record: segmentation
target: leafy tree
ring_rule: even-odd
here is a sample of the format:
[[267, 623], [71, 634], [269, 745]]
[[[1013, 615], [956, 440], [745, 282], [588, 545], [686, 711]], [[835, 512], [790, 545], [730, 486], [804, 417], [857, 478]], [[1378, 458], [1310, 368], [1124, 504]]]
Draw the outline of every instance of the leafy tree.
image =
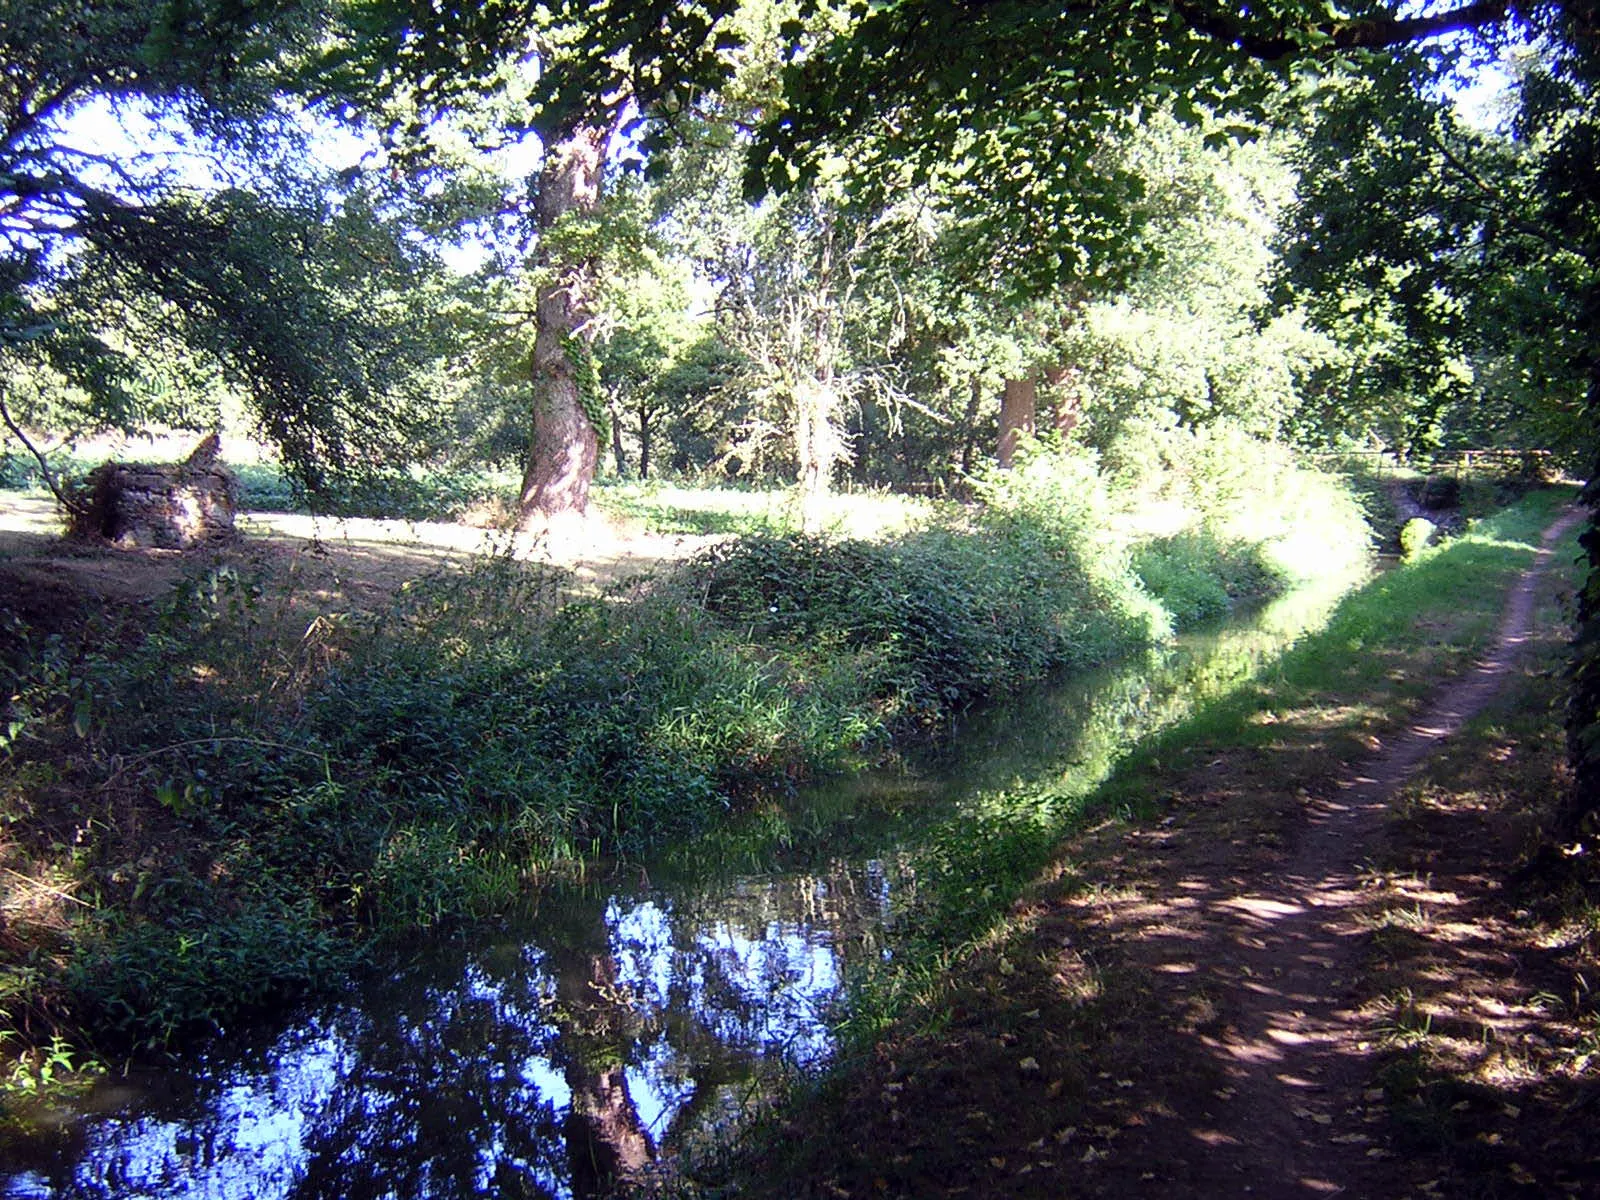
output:
[[1537, 142], [1466, 129], [1448, 102], [1419, 93], [1408, 80], [1345, 76], [1319, 89], [1303, 146], [1297, 219], [1288, 244], [1286, 287], [1349, 352], [1323, 397], [1320, 417], [1324, 433], [1369, 430], [1403, 453], [1431, 450], [1447, 440], [1576, 451], [1585, 443], [1575, 417], [1582, 393], [1574, 304], [1584, 264], [1539, 212], [1534, 175], [1542, 149]]
[[668, 465], [677, 472], [699, 471], [717, 465], [727, 468], [726, 454], [732, 448], [735, 432], [744, 426], [753, 408], [742, 356], [712, 329], [680, 351], [668, 368], [655, 381], [653, 389], [665, 418], [664, 431], [671, 450]]
[[[263, 430], [306, 486], [324, 493], [333, 478], [393, 461], [414, 441], [417, 396], [405, 392], [431, 341], [415, 324], [410, 301], [427, 276], [427, 261], [384, 212], [385, 199], [308, 172], [296, 124], [277, 102], [292, 92], [328, 21], [326, 6], [312, 1], [242, 5], [226, 0], [118, 0], [112, 3], [0, 0], [0, 55], [8, 65], [0, 84], [0, 373], [0, 414], [15, 437], [29, 424], [127, 426], [159, 412], [150, 402], [151, 364], [194, 357], [245, 393]], [[203, 191], [187, 185], [170, 166], [82, 142], [64, 122], [88, 103], [146, 106], [213, 156], [218, 175], [237, 177], [237, 184]]]
[[745, 200], [740, 185], [745, 145], [738, 132], [774, 103], [784, 7], [755, 4], [742, 9], [734, 25], [746, 47], [730, 59], [735, 71], [713, 100], [698, 107], [675, 128], [672, 152], [663, 158], [664, 227], [705, 279], [718, 285], [717, 320], [720, 339], [738, 355], [744, 393], [752, 400], [728, 455], [748, 470], [777, 461], [792, 469], [798, 482], [802, 523], [814, 528], [836, 473], [850, 458], [846, 412], [869, 395], [898, 397], [889, 360], [902, 284], [919, 269], [918, 236], [907, 220], [908, 204], [875, 209], [845, 205], [839, 190], [824, 181], [757, 205]]
[[521, 524], [527, 527], [584, 510], [598, 459], [605, 405], [597, 384], [593, 343], [600, 330], [594, 320], [604, 257], [615, 245], [605, 211], [608, 153], [646, 117], [669, 115], [692, 104], [701, 90], [727, 77], [723, 55], [734, 43], [718, 29], [734, 0], [577, 3], [442, 5], [415, 0], [354, 0], [347, 36], [324, 58], [328, 93], [358, 100], [388, 119], [390, 135], [420, 145], [427, 126], [442, 114], [480, 113], [477, 126], [500, 137], [535, 134], [543, 152], [529, 205], [537, 240], [534, 258], [536, 328], [532, 353], [532, 438], [520, 498]]
[[1157, 113], [1150, 118], [1136, 145], [1140, 173], [1162, 199], [1148, 220], [1146, 240], [1158, 248], [1117, 293], [1089, 302], [1062, 340], [1060, 349], [1073, 392], [1071, 421], [1091, 444], [1107, 450], [1125, 427], [1172, 419], [1196, 429], [1224, 419], [1262, 439], [1277, 440], [1301, 404], [1301, 379], [1329, 350], [1326, 341], [1306, 332], [1296, 311], [1269, 320], [1265, 314], [1279, 215], [1291, 193], [1294, 179], [1275, 141], [1206, 146], [1203, 129], [1189, 129]]
[[630, 423], [640, 479], [649, 478], [660, 431], [657, 424], [671, 413], [674, 395], [657, 384], [693, 348], [708, 321], [690, 313], [688, 265], [668, 258], [659, 248], [647, 244], [626, 264], [604, 274], [597, 306], [603, 329], [596, 344], [600, 383], [607, 397], [615, 463], [619, 475], [627, 472], [623, 426]]

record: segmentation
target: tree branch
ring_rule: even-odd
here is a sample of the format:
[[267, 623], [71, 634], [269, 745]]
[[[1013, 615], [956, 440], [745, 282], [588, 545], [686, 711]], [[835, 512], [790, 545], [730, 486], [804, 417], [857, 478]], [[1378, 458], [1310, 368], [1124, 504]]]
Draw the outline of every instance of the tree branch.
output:
[[57, 481], [46, 457], [28, 437], [9, 411], [4, 400], [3, 392], [0, 392], [0, 420], [38, 462], [44, 482], [62, 508], [71, 515], [81, 517], [88, 511], [84, 506], [67, 495]]
[[18, 108], [16, 124], [0, 132], [0, 149], [10, 152], [20, 144], [21, 140], [66, 105], [73, 96], [86, 82], [86, 76], [73, 75], [65, 79], [56, 90], [30, 106], [25, 100]]
[[1437, 130], [1429, 130], [1424, 136], [1430, 141], [1448, 166], [1481, 195], [1483, 208], [1503, 220], [1507, 226], [1558, 251], [1566, 248], [1565, 240], [1554, 231], [1524, 219], [1517, 210], [1507, 204], [1499, 191], [1492, 187], [1449, 147]]
[[1250, 29], [1234, 15], [1188, 0], [1180, 0], [1175, 9], [1191, 30], [1213, 40], [1226, 42], [1261, 62], [1278, 62], [1297, 55], [1360, 49], [1381, 49], [1502, 22], [1508, 13], [1508, 0], [1479, 0], [1445, 11], [1411, 18], [1365, 19], [1326, 23], [1303, 30], [1266, 34]]
[[1401, 20], [1363, 20], [1341, 23], [1332, 28], [1335, 47], [1342, 49], [1375, 49], [1420, 41], [1433, 37], [1478, 28], [1503, 21], [1508, 13], [1508, 0], [1482, 0], [1447, 11]]

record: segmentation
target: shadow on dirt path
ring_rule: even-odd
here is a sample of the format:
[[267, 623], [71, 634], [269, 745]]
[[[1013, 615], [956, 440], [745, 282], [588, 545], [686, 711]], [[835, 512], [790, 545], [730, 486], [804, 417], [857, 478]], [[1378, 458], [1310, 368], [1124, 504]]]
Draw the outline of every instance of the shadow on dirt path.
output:
[[1167, 816], [1134, 826], [1111, 818], [1068, 840], [1052, 872], [1013, 911], [1004, 940], [965, 958], [939, 1002], [940, 1024], [895, 1035], [793, 1112], [756, 1163], [773, 1185], [754, 1187], [753, 1195], [819, 1196], [1234, 1197], [1409, 1196], [1409, 1167], [1392, 1148], [1390, 1104], [1373, 1079], [1383, 1048], [1363, 996], [1365, 959], [1374, 946], [1374, 873], [1396, 789], [1498, 692], [1529, 633], [1535, 589], [1556, 542], [1580, 517], [1571, 512], [1545, 533], [1537, 562], [1510, 591], [1489, 657], [1447, 686], [1389, 742], [1342, 764], [1344, 739], [1307, 719], [1256, 747], [1202, 749], [1202, 761], [1157, 774]]
[[[1202, 970], [1216, 994], [1217, 1019], [1200, 1040], [1216, 1055], [1224, 1082], [1197, 1113], [1179, 1111], [1131, 1130], [1118, 1147], [1117, 1158], [1140, 1165], [1139, 1177], [1147, 1187], [1162, 1178], [1161, 1163], [1168, 1163], [1167, 1182], [1194, 1195], [1379, 1195], [1373, 1174], [1386, 1156], [1366, 1129], [1373, 1114], [1362, 1088], [1371, 1076], [1371, 1031], [1351, 991], [1371, 927], [1361, 916], [1368, 888], [1363, 880], [1396, 789], [1491, 699], [1529, 635], [1535, 587], [1556, 543], [1581, 517], [1573, 511], [1545, 532], [1535, 565], [1524, 573], [1508, 598], [1492, 652], [1466, 677], [1450, 683], [1419, 719], [1372, 757], [1303, 799], [1306, 818], [1296, 846], [1276, 873], [1237, 890], [1224, 881], [1187, 881], [1182, 905], [1193, 916], [1176, 927], [1177, 939], [1152, 929], [1141, 940], [1145, 970], [1182, 976]], [[1210, 1151], [1172, 1161], [1169, 1123], [1188, 1124], [1191, 1140]]]

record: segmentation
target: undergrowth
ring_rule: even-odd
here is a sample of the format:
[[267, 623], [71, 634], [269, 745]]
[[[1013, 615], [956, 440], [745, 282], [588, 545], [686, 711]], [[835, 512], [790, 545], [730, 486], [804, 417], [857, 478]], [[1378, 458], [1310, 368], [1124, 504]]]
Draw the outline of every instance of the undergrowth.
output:
[[[324, 613], [305, 631], [284, 588], [228, 567], [191, 577], [150, 620], [109, 614], [89, 626], [44, 635], [13, 622], [5, 631], [6, 721], [0, 728], [0, 852], [12, 916], [0, 942], [0, 1030], [15, 1043], [41, 1044], [62, 1033], [100, 1045], [150, 1045], [334, 983], [379, 939], [495, 911], [551, 873], [693, 837], [750, 796], [884, 754], [897, 739], [936, 732], [961, 708], [1057, 670], [1107, 660], [1295, 574], [1295, 547], [1321, 538], [1323, 563], [1359, 554], [1364, 537], [1333, 485], [1262, 446], [1251, 472], [1262, 490], [1245, 489], [1233, 461], [1249, 447], [1186, 447], [1166, 498], [1189, 513], [1183, 527], [1148, 545], [1124, 521], [1134, 491], [1083, 451], [1028, 451], [1017, 469], [979, 482], [988, 503], [977, 512], [877, 542], [762, 532], [709, 550], [677, 574], [603, 597], [579, 597], [564, 572], [500, 557], [410, 584], [381, 612]], [[999, 819], [977, 847], [1013, 836]]]

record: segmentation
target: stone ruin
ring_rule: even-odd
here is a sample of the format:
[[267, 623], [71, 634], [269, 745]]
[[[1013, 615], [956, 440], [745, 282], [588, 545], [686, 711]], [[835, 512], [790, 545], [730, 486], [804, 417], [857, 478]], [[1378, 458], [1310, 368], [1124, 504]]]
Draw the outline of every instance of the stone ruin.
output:
[[123, 547], [182, 549], [233, 537], [237, 487], [232, 473], [219, 463], [220, 439], [214, 433], [204, 438], [187, 460], [180, 464], [105, 463], [88, 476], [78, 494], [78, 502], [68, 519], [71, 536], [106, 540]]

